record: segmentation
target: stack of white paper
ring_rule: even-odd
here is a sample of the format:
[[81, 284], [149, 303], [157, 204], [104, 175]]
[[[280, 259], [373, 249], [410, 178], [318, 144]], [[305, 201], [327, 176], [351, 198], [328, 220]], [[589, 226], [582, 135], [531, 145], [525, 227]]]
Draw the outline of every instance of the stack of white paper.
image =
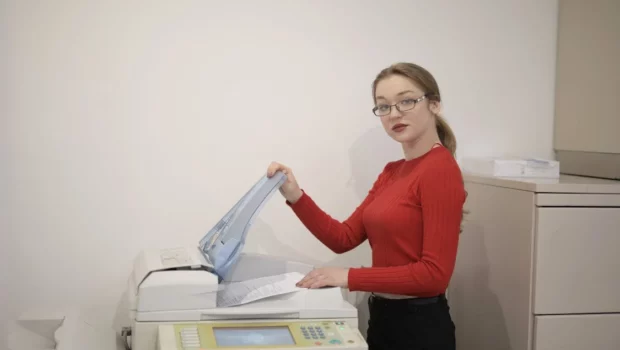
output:
[[468, 173], [488, 176], [501, 177], [543, 178], [559, 178], [560, 174], [560, 165], [558, 161], [533, 158], [498, 158], [489, 157], [485, 158], [464, 158], [462, 164], [463, 170]]

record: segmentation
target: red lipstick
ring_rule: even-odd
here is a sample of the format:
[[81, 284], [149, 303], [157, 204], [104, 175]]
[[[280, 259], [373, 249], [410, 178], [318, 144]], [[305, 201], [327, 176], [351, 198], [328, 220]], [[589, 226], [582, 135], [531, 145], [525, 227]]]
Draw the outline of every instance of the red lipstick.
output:
[[393, 132], [394, 131], [399, 132], [403, 130], [407, 127], [407, 125], [400, 123], [397, 124], [392, 127]]

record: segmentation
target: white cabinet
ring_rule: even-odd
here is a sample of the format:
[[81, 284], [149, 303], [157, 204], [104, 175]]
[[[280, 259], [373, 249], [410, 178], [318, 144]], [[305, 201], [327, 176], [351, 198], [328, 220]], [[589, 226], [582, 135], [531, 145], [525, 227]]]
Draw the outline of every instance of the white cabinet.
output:
[[557, 207], [537, 207], [536, 212], [537, 222], [536, 226], [534, 262], [536, 262], [534, 271], [533, 308], [534, 313], [540, 315], [603, 313], [613, 312], [620, 314], [620, 207], [579, 207], [575, 208]]
[[563, 175], [558, 179], [503, 179], [480, 176], [466, 175], [466, 188], [468, 192], [466, 207], [468, 211], [460, 239], [457, 264], [449, 289], [451, 311], [457, 330], [457, 348], [465, 350], [522, 350], [581, 349], [620, 350], [620, 181], [615, 181]]
[[535, 327], [534, 342], [536, 350], [593, 350], [620, 349], [620, 314], [616, 313], [609, 314], [560, 315], [550, 316], [536, 316], [535, 323]]

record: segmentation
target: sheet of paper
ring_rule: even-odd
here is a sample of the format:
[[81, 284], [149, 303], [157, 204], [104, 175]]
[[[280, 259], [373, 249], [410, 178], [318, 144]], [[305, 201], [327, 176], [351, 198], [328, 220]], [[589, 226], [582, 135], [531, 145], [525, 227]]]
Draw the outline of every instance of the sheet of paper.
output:
[[299, 291], [304, 289], [295, 286], [296, 283], [303, 279], [304, 275], [296, 272], [282, 274], [226, 284], [218, 291], [217, 298], [217, 307], [227, 307], [239, 305], [278, 295], [282, 295]]

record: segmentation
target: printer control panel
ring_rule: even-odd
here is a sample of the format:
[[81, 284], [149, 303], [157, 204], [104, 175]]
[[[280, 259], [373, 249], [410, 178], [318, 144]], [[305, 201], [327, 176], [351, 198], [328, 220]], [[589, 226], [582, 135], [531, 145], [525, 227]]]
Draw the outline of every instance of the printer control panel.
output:
[[349, 326], [345, 320], [311, 320], [307, 321], [259, 322], [203, 322], [163, 325], [159, 326], [158, 343], [159, 350], [245, 349], [248, 347], [265, 349], [270, 348], [286, 350], [304, 348], [339, 349], [367, 349], [366, 343], [358, 330]]

